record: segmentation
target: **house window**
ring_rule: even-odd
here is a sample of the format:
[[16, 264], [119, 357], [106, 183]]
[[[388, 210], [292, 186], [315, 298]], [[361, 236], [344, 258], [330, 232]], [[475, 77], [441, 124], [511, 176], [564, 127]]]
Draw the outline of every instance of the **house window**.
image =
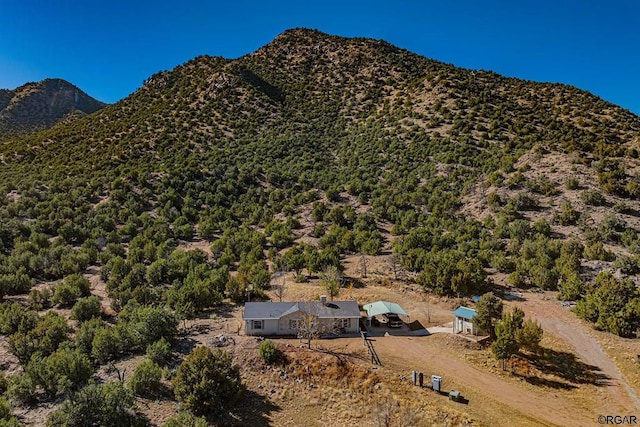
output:
[[296, 330], [300, 328], [300, 320], [298, 319], [290, 319], [289, 322], [289, 329], [294, 330]]
[[346, 318], [348, 319], [336, 319], [334, 325], [338, 328], [349, 328], [350, 326], [350, 319]]
[[263, 321], [261, 320], [253, 320], [253, 329], [263, 329]]

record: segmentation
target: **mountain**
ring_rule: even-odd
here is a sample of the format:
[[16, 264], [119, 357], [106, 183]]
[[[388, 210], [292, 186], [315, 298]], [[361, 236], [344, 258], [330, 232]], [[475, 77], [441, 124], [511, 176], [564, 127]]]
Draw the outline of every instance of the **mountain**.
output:
[[[496, 150], [511, 156], [536, 144], [552, 144], [563, 150], [579, 150], [590, 153], [600, 144], [609, 147], [632, 146], [640, 128], [638, 116], [576, 88], [558, 84], [537, 83], [502, 77], [492, 72], [466, 70], [424, 58], [378, 40], [340, 38], [298, 28], [286, 32], [256, 52], [234, 60], [202, 56], [174, 69], [151, 76], [142, 88], [124, 100], [103, 110], [99, 115], [63, 128], [40, 140], [58, 140], [57, 150], [69, 150], [73, 158], [78, 144], [93, 145], [100, 142], [100, 150], [92, 150], [98, 161], [104, 161], [104, 152], [114, 150], [133, 159], [144, 157], [148, 166], [159, 163], [154, 158], [160, 157], [163, 164], [175, 162], [174, 150], [217, 148], [234, 143], [274, 145], [277, 150], [291, 150], [291, 144], [284, 144], [283, 139], [295, 139], [294, 146], [304, 143], [309, 155], [315, 156], [327, 151], [334, 152], [333, 160], [343, 164], [356, 151], [392, 141], [411, 147], [437, 146], [439, 150], [427, 154], [438, 162], [456, 164], [457, 151], [492, 158]], [[73, 135], [83, 135], [77, 142]]]
[[[509, 280], [521, 285], [555, 288], [563, 281], [559, 268], [551, 263], [561, 252], [549, 249], [547, 276], [536, 275], [530, 262], [519, 263], [522, 241], [542, 233], [532, 226], [538, 220], [544, 238], [574, 239], [587, 246], [584, 261], [634, 256], [639, 247], [631, 243], [640, 224], [633, 212], [640, 212], [640, 184], [639, 179], [640, 117], [573, 86], [506, 78], [491, 72], [467, 70], [429, 59], [378, 40], [332, 36], [313, 30], [295, 29], [286, 31], [255, 52], [236, 59], [202, 56], [148, 78], [140, 89], [123, 100], [92, 115], [55, 128], [0, 144], [3, 162], [0, 177], [15, 198], [38, 187], [39, 200], [54, 204], [53, 209], [84, 213], [46, 221], [26, 204], [22, 213], [15, 205], [9, 210], [37, 224], [54, 236], [69, 219], [83, 232], [77, 237], [106, 233], [103, 228], [90, 229], [95, 212], [90, 208], [97, 199], [113, 202], [110, 222], [125, 227], [129, 215], [150, 212], [189, 235], [196, 231], [207, 239], [241, 226], [262, 228], [279, 218], [306, 215], [312, 202], [337, 204], [368, 213], [359, 238], [338, 244], [346, 228], [356, 226], [356, 217], [328, 217], [326, 226], [336, 225], [335, 236], [324, 238], [342, 254], [353, 252], [379, 253], [384, 245], [404, 258], [407, 269], [420, 273], [429, 262], [428, 246], [454, 252], [454, 258], [474, 256], [479, 262], [475, 284], [456, 290], [446, 280], [433, 288], [441, 294], [477, 293], [485, 275], [481, 268], [496, 267], [507, 273], [522, 269]], [[274, 245], [281, 250], [292, 242], [289, 237]], [[136, 220], [123, 229], [135, 231], [141, 226]], [[77, 200], [63, 202], [75, 190]], [[518, 245], [507, 246], [504, 239], [516, 240]], [[418, 234], [405, 241], [395, 236]], [[4, 245], [11, 249], [13, 242], [6, 236]], [[325, 216], [313, 213], [314, 223]], [[573, 262], [576, 275], [581, 264]], [[380, 227], [392, 234], [380, 235]], [[597, 224], [607, 218], [606, 228]]]
[[72, 84], [62, 79], [46, 79], [40, 82], [28, 83], [13, 90], [0, 89], [0, 140], [9, 137], [37, 131], [49, 128], [63, 120], [90, 114], [104, 107], [106, 104], [94, 99]]

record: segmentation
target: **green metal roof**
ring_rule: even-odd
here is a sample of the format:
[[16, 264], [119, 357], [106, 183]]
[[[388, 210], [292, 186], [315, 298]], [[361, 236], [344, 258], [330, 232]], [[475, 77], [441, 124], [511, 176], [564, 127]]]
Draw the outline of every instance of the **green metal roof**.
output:
[[384, 314], [393, 313], [400, 315], [408, 316], [408, 314], [403, 310], [401, 306], [395, 303], [384, 301], [378, 301], [373, 303], [367, 304], [362, 307], [367, 311], [367, 316], [371, 318], [375, 316]]
[[475, 315], [477, 314], [476, 310], [467, 307], [461, 306], [460, 306], [453, 312], [453, 316], [463, 318], [468, 320], [472, 320]]

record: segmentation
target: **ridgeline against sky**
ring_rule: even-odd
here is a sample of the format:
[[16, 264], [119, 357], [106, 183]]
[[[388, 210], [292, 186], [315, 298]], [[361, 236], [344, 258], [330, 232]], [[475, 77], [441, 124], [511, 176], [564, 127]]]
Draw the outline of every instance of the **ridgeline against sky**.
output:
[[453, 3], [442, 1], [389, 3], [380, 0], [345, 2], [334, 1], [303, 3], [290, 0], [261, 3], [248, 1], [220, 2], [184, 2], [180, 4], [166, 0], [129, 2], [118, 0], [103, 4], [69, 1], [60, 3], [4, 2], [0, 3], [0, 88], [12, 89], [29, 81], [39, 81], [49, 77], [60, 77], [77, 85], [99, 100], [112, 103], [133, 92], [150, 75], [204, 54], [235, 59], [262, 46], [286, 29], [297, 27], [317, 28], [327, 33], [351, 37], [360, 36], [382, 39], [427, 57], [470, 69], [494, 71], [503, 75], [543, 82], [561, 82], [583, 89], [640, 114], [640, 96], [637, 78], [640, 74], [639, 33], [635, 30], [640, 12], [640, 2], [620, 0], [603, 3], [572, 0], [559, 2], [550, 0], [508, 3], [495, 0], [480, 3], [468, 0]]

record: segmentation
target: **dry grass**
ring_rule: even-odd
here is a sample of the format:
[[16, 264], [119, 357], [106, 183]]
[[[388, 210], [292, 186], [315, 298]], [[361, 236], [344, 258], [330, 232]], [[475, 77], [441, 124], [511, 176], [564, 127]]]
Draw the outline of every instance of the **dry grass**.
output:
[[640, 394], [640, 341], [636, 339], [632, 339], [622, 338], [608, 333], [597, 331], [593, 331], [592, 333], [600, 343], [607, 356], [613, 361], [624, 376], [629, 384], [636, 390], [636, 393]]
[[249, 354], [235, 354], [243, 365], [244, 380], [249, 390], [266, 395], [278, 410], [271, 413], [269, 418], [273, 425], [338, 425], [342, 426], [381, 425], [443, 425], [450, 426], [478, 424], [465, 414], [442, 405], [432, 396], [420, 396], [424, 391], [408, 385], [407, 381], [402, 381], [394, 370], [374, 367], [365, 360], [363, 347], [355, 349], [350, 345], [345, 346], [339, 340], [321, 343], [321, 348], [308, 349], [293, 345], [295, 341], [277, 340], [285, 355], [287, 362], [281, 365], [272, 367], [266, 366], [255, 359], [256, 349], [245, 349]]

